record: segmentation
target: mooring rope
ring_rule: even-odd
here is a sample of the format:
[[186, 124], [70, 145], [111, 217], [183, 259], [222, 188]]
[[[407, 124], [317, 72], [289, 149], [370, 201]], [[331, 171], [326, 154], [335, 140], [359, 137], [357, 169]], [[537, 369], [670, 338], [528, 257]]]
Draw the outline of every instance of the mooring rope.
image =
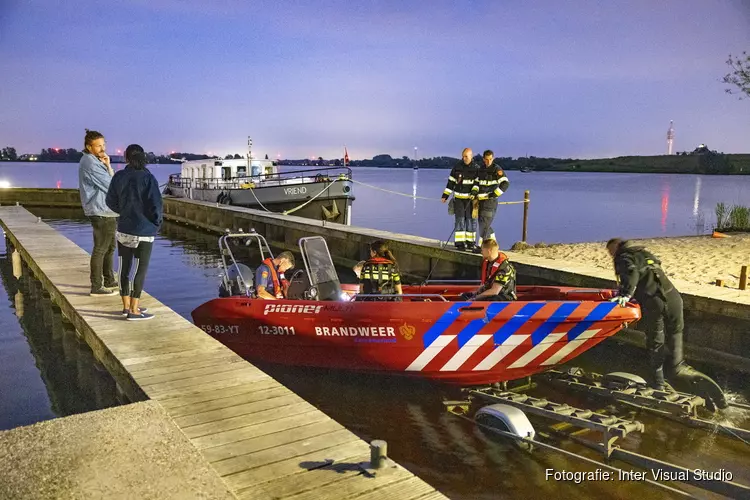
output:
[[329, 190], [332, 185], [340, 180], [340, 178], [336, 178], [325, 186], [322, 190], [313, 197], [298, 206], [294, 207], [291, 209], [281, 212], [273, 212], [263, 205], [257, 197], [254, 192], [255, 188], [249, 188], [250, 191], [255, 200], [266, 212], [271, 213], [286, 215], [291, 214], [299, 210], [307, 205], [316, 199], [320, 196], [325, 192]]
[[[441, 201], [441, 198], [432, 198], [428, 197], [418, 196], [411, 194], [399, 192], [383, 188], [362, 182], [355, 179], [351, 179], [352, 182], [374, 189], [393, 194], [408, 197], [414, 199], [420, 199], [432, 201]], [[522, 201], [518, 201], [498, 202], [498, 206], [499, 205], [522, 204], [527, 202], [523, 200]]]

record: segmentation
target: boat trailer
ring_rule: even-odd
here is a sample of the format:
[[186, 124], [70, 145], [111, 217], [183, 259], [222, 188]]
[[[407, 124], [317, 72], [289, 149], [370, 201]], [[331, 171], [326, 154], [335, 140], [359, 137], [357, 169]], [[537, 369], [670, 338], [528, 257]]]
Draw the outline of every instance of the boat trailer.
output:
[[[618, 460], [646, 469], [660, 469], [667, 472], [678, 481], [733, 498], [750, 498], [750, 487], [728, 480], [698, 478], [687, 468], [627, 450], [616, 445], [616, 441], [634, 432], [645, 433], [645, 426], [641, 422], [606, 413], [602, 410], [594, 411], [530, 396], [523, 392], [537, 386], [528, 376], [525, 384], [509, 387], [508, 381], [487, 387], [462, 389], [466, 399], [442, 402], [449, 413], [467, 420], [492, 433], [513, 439], [523, 448], [530, 451], [537, 447], [549, 449], [589, 462], [590, 458], [535, 439], [537, 434], [526, 414], [559, 422], [549, 428], [552, 434], [568, 439], [602, 453], [605, 461]], [[604, 375], [584, 372], [581, 368], [572, 368], [566, 371], [550, 370], [539, 375], [541, 381], [559, 387], [565, 387], [621, 405], [633, 410], [642, 410], [689, 426], [717, 431], [750, 445], [750, 430], [719, 424], [699, 416], [699, 410], [707, 405], [703, 397], [671, 390], [660, 391], [649, 388], [641, 377], [629, 373], [617, 372]], [[645, 482], [683, 496], [692, 497], [689, 493], [646, 478]], [[604, 438], [600, 441], [584, 439], [580, 435], [598, 431]], [[750, 411], [750, 405], [728, 402], [731, 407]], [[597, 465], [614, 470], [619, 469], [606, 463], [593, 460]], [[470, 411], [479, 406], [472, 418]]]

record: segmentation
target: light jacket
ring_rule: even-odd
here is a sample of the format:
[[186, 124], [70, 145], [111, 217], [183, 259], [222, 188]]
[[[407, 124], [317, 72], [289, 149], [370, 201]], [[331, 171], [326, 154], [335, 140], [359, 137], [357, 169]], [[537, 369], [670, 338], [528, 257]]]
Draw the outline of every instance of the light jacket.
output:
[[87, 152], [82, 155], [79, 165], [79, 189], [82, 207], [86, 216], [118, 217], [118, 214], [109, 209], [106, 203], [106, 197], [111, 180], [106, 165], [93, 155]]

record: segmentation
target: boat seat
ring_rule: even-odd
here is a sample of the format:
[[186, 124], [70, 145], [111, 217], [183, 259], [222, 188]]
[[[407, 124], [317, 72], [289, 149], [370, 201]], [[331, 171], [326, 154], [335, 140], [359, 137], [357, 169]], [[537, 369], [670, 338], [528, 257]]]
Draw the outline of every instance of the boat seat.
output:
[[293, 273], [289, 279], [289, 286], [286, 293], [286, 298], [293, 300], [307, 300], [306, 294], [309, 290], [311, 286], [309, 278], [303, 269], [298, 269]]

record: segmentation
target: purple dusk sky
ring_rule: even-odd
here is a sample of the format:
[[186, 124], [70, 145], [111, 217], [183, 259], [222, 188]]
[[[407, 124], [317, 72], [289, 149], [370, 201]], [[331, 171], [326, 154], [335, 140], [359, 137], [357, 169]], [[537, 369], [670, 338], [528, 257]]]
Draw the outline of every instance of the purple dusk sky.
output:
[[244, 153], [248, 134], [254, 139], [254, 154], [285, 158], [342, 157], [345, 143], [353, 160], [381, 153], [411, 156], [416, 145], [420, 157], [443, 155], [459, 157], [463, 147], [494, 150], [500, 156], [598, 157], [664, 154], [669, 120], [675, 121], [675, 151], [692, 150], [701, 142], [718, 151], [750, 153], [750, 102], [724, 93], [727, 55], [750, 51], [750, 0], [508, 1], [376, 1], [122, 0], [115, 2], [52, 0], [0, 0], [0, 147], [14, 145], [19, 153], [39, 151], [43, 147], [82, 147], [84, 127], [104, 132], [111, 155], [133, 141], [156, 153], [185, 152]]

